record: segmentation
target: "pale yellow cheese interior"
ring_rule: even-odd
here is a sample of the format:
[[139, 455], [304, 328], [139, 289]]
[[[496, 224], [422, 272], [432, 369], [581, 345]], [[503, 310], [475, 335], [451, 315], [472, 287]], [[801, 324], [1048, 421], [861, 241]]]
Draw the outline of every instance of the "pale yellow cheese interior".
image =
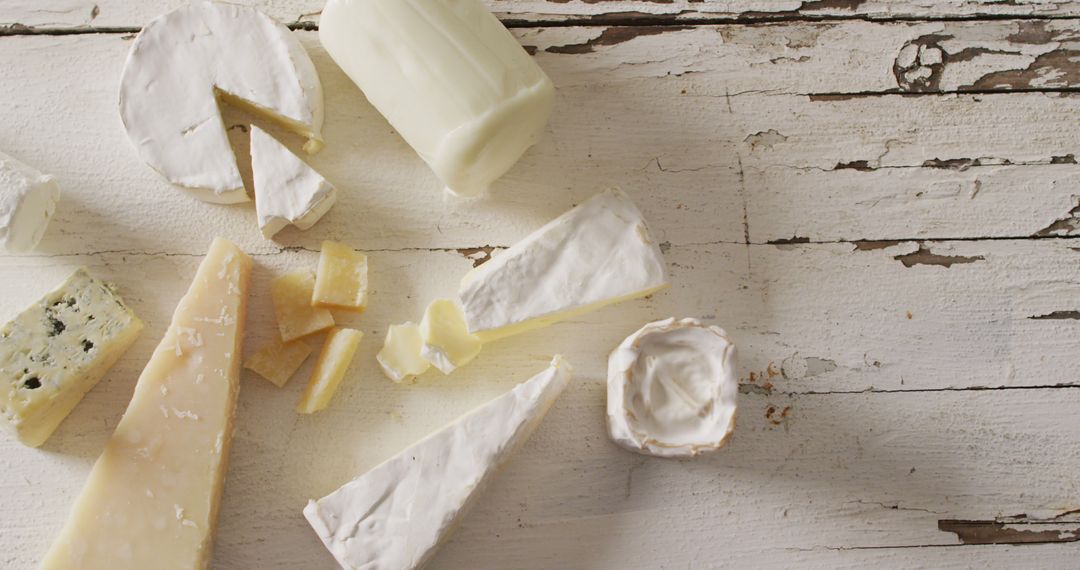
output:
[[430, 302], [419, 327], [424, 344], [422, 351], [423, 357], [446, 374], [472, 361], [481, 352], [481, 341], [479, 337], [469, 333], [464, 314], [461, 309], [454, 301], [447, 299], [440, 299]]
[[276, 277], [270, 284], [271, 295], [282, 342], [287, 343], [331, 328], [335, 324], [331, 313], [326, 309], [311, 306], [315, 284], [315, 274], [307, 269]]
[[335, 328], [328, 335], [308, 384], [297, 407], [297, 412], [309, 414], [325, 409], [340, 385], [363, 337], [363, 333], [357, 330], [344, 328]]
[[174, 315], [172, 322], [139, 379], [131, 403], [93, 469], [65, 525], [41, 564], [42, 570], [198, 569], [208, 565], [227, 462], [239, 381], [242, 344], [251, 261], [235, 244], [216, 238]]
[[288, 383], [313, 350], [311, 346], [300, 340], [283, 344], [275, 334], [274, 338], [245, 360], [244, 367], [254, 372], [277, 386], [282, 387]]
[[362, 311], [366, 309], [368, 297], [368, 265], [366, 256], [343, 244], [326, 240], [322, 245], [322, 249], [318, 267], [312, 300], [312, 304], [317, 307], [356, 311]]
[[385, 374], [392, 380], [399, 383], [413, 378], [427, 371], [431, 365], [422, 355], [424, 344], [419, 325], [411, 322], [390, 326], [383, 347], [377, 355], [377, 360]]

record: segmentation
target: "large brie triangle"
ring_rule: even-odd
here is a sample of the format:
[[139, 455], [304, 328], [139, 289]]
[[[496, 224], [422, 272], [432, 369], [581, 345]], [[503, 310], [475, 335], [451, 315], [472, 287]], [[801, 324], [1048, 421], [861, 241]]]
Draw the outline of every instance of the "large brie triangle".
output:
[[317, 501], [311, 501], [305, 509], [304, 514], [320, 538], [341, 565], [346, 569], [375, 568], [390, 570], [418, 568], [426, 562], [460, 519], [484, 485], [515, 450], [527, 440], [569, 382], [570, 366], [557, 356], [548, 369], [504, 395], [479, 408]]
[[237, 203], [249, 200], [218, 108], [218, 97], [276, 121], [309, 139], [308, 151], [315, 151], [322, 146], [323, 92], [315, 67], [295, 35], [281, 24], [253, 8], [198, 0], [150, 21], [134, 41], [121, 78], [120, 111], [127, 133], [143, 159], [172, 183], [198, 191], [199, 198], [216, 203]]
[[258, 223], [264, 236], [269, 239], [288, 225], [293, 225], [302, 230], [310, 229], [336, 202], [337, 191], [327, 180], [278, 141], [257, 126], [251, 125], [251, 155]]

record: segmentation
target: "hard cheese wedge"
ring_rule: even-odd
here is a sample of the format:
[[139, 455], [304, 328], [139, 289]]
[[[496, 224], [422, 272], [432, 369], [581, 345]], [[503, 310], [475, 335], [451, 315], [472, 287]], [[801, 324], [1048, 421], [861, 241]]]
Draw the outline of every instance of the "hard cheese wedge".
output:
[[595, 196], [549, 223], [465, 276], [458, 292], [470, 331], [486, 342], [544, 326], [612, 304], [652, 294], [668, 285], [665, 263], [657, 242], [652, 236], [642, 215], [628, 197], [620, 190], [609, 190]]
[[429, 361], [423, 357], [422, 353], [424, 346], [423, 338], [419, 326], [412, 322], [408, 322], [403, 324], [390, 326], [382, 349], [376, 356], [378, 362], [385, 375], [393, 381], [399, 383], [413, 378], [427, 371], [431, 365]]
[[271, 295], [282, 341], [287, 343], [331, 328], [335, 324], [331, 313], [326, 309], [313, 307], [311, 302], [315, 285], [315, 277], [313, 271], [303, 270], [277, 277], [270, 284]]
[[63, 529], [41, 564], [42, 570], [191, 569], [205, 568], [208, 564], [233, 427], [233, 417], [239, 384], [240, 360], [251, 260], [227, 240], [216, 239], [175, 313], [172, 322], [139, 379], [130, 404], [96, 464]]
[[62, 284], [0, 329], [0, 413], [24, 444], [36, 447], [43, 443], [90, 389], [94, 387], [136, 339], [144, 325], [109, 286], [90, 276], [85, 269], [79, 269]]
[[342, 310], [361, 311], [366, 310], [368, 294], [368, 265], [366, 256], [345, 245], [331, 241], [323, 241], [312, 301], [313, 306]]
[[276, 337], [258, 350], [246, 360], [244, 367], [254, 372], [277, 386], [282, 387], [288, 383], [313, 350], [309, 345], [299, 340], [283, 343]]
[[310, 414], [326, 408], [339, 387], [363, 337], [363, 333], [357, 330], [341, 328], [332, 330], [328, 335], [313, 373], [298, 405], [297, 412]]
[[292, 225], [301, 230], [307, 230], [326, 214], [336, 201], [337, 189], [322, 176], [270, 135], [257, 126], [251, 125], [251, 156], [257, 215], [260, 228], [264, 236], [269, 239], [287, 226]]
[[420, 355], [445, 374], [449, 374], [456, 369], [472, 361], [481, 352], [481, 341], [476, 335], [470, 334], [462, 310], [453, 300], [439, 299], [430, 303], [426, 310], [420, 326], [420, 331], [423, 343]]
[[530, 436], [569, 382], [570, 366], [557, 356], [548, 369], [502, 396], [479, 408], [317, 501], [310, 501], [303, 513], [320, 538], [342, 567], [349, 569], [411, 569], [423, 566], [464, 515], [472, 502], [500, 467]]

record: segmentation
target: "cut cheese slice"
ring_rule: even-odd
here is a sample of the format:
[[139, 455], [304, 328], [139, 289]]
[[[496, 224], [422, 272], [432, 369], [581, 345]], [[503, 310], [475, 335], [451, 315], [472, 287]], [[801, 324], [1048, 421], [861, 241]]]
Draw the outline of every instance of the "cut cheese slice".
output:
[[130, 404], [96, 464], [63, 529], [41, 564], [41, 570], [114, 570], [120, 568], [204, 568], [208, 565], [233, 428], [233, 417], [239, 385], [240, 361], [251, 261], [238, 247], [221, 238], [215, 240], [185, 296], [180, 302], [169, 327], [139, 379]]
[[327, 52], [453, 193], [473, 197], [486, 191], [491, 183], [507, 172], [540, 137], [552, 112], [555, 92], [552, 82], [520, 44], [480, 0], [328, 0], [321, 14], [319, 37]]
[[286, 343], [330, 329], [335, 324], [332, 314], [326, 309], [313, 307], [311, 301], [315, 285], [315, 274], [309, 270], [303, 270], [280, 276], [271, 281], [270, 290], [282, 341]]
[[426, 310], [420, 325], [420, 331], [423, 342], [421, 355], [433, 365], [445, 374], [449, 374], [457, 368], [465, 365], [472, 361], [481, 351], [481, 341], [477, 336], [469, 333], [464, 314], [455, 301], [447, 299], [439, 299], [430, 303]]
[[250, 370], [279, 387], [283, 386], [288, 383], [311, 353], [312, 347], [300, 340], [284, 343], [276, 335], [273, 339], [257, 351], [246, 360], [244, 367]]
[[336, 201], [338, 191], [322, 176], [265, 131], [256, 126], [251, 125], [251, 157], [258, 223], [265, 238], [269, 239], [290, 224], [304, 231], [310, 228], [329, 211]]
[[317, 534], [341, 566], [347, 569], [410, 569], [422, 567], [466, 513], [470, 505], [501, 466], [531, 435], [569, 382], [570, 366], [558, 356], [548, 369], [502, 396], [479, 408], [317, 501], [310, 501], [303, 513]]
[[0, 251], [6, 251], [10, 253], [25, 253], [34, 249], [40, 242], [55, 211], [60, 195], [60, 188], [53, 176], [46, 175], [8, 155], [0, 152]]
[[23, 444], [36, 447], [43, 443], [81, 400], [101, 379], [137, 338], [144, 326], [112, 288], [94, 278], [82, 267], [63, 283], [0, 329], [0, 413]]
[[393, 381], [397, 383], [412, 379], [430, 369], [431, 363], [423, 357], [424, 342], [419, 326], [412, 322], [408, 322], [403, 324], [390, 326], [382, 349], [376, 356], [378, 362], [385, 375]]
[[200, 198], [214, 203], [237, 203], [249, 200], [218, 108], [218, 97], [267, 117], [308, 138], [308, 151], [316, 151], [322, 145], [323, 91], [315, 67], [294, 33], [256, 9], [237, 5], [196, 0], [147, 23], [133, 43], [120, 82], [120, 113], [129, 137], [143, 159], [172, 183], [195, 190]]
[[609, 190], [593, 197], [549, 223], [465, 276], [459, 294], [470, 332], [479, 336], [485, 342], [544, 326], [612, 304], [651, 294], [669, 285], [663, 256], [642, 215], [626, 194], [618, 190]]
[[343, 244], [331, 241], [323, 241], [312, 302], [314, 306], [341, 310], [362, 311], [366, 309], [368, 296], [368, 264], [366, 256]]
[[363, 337], [363, 333], [357, 330], [342, 328], [330, 330], [308, 384], [297, 407], [299, 413], [311, 414], [326, 408], [343, 380]]

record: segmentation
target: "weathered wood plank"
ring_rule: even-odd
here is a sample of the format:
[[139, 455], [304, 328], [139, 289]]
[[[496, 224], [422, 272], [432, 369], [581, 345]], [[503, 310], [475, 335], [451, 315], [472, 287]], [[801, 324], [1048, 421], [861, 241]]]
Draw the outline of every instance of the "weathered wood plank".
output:
[[[792, 19], [867, 19], [878, 20], [901, 19], [1001, 17], [1064, 17], [1080, 15], [1080, 3], [1075, 0], [1015, 0], [1004, 2], [997, 0], [672, 0], [660, 2], [648, 0], [485, 0], [494, 13], [512, 25], [532, 25], [563, 22], [593, 23], [632, 22], [652, 23], [667, 22], [677, 23], [731, 21], [746, 22]], [[137, 2], [118, 0], [5, 0], [0, 6], [0, 27], [65, 30], [85, 28], [126, 28], [137, 27], [159, 14], [183, 4], [185, 0], [153, 0]], [[257, 6], [284, 22], [301, 25], [317, 23], [325, 0], [233, 0], [238, 3]]]
[[[799, 250], [753, 245], [750, 261], [768, 284], [739, 282], [745, 266], [734, 263], [746, 246], [671, 249], [677, 289], [491, 346], [475, 363], [451, 377], [427, 376], [416, 386], [395, 386], [378, 373], [373, 357], [386, 324], [417, 315], [425, 300], [454, 289], [448, 277], [469, 269], [470, 261], [452, 252], [374, 252], [371, 259], [374, 294], [369, 313], [342, 320], [370, 334], [331, 409], [308, 418], [292, 412], [308, 368], [283, 391], [245, 372], [231, 469], [216, 547], [216, 567], [325, 568], [332, 563], [299, 514], [306, 499], [326, 492], [539, 369], [553, 352], [564, 352], [575, 368], [577, 379], [541, 429], [483, 498], [435, 563], [440, 568], [678, 567], [711, 559], [721, 528], [732, 560], [784, 566], [802, 563], [853, 567], [872, 560], [926, 565], [954, 549], [906, 549], [910, 546], [962, 544], [956, 533], [940, 530], [941, 521], [977, 521], [994, 540], [1015, 541], [1015, 529], [1045, 532], [1051, 522], [1064, 541], [1079, 525], [1075, 475], [1080, 449], [1075, 437], [1080, 388], [880, 393], [783, 393], [786, 387], [817, 389], [830, 384], [826, 363], [802, 363], [819, 372], [796, 379], [796, 363], [776, 363], [775, 389], [746, 390], [732, 446], [715, 456], [687, 463], [648, 459], [624, 452], [607, 441], [603, 424], [605, 352], [640, 323], [677, 309], [716, 308], [718, 321], [732, 328], [745, 356], [744, 374], [776, 348], [838, 357], [837, 374], [856, 374], [879, 387], [894, 369], [940, 368], [942, 377], [969, 366], [972, 378], [985, 374], [970, 351], [1001, 367], [1010, 360], [1008, 343], [1054, 360], [1055, 347], [1035, 344], [1033, 330], [1015, 330], [1010, 340], [996, 335], [993, 323], [970, 328], [957, 321], [966, 281], [977, 282], [986, 276], [963, 274], [1019, 248], [1046, 253], [1047, 243], [973, 242], [963, 255], [980, 251], [988, 260], [944, 269], [862, 259], [895, 251], [851, 252], [849, 246], [807, 246]], [[106, 254], [71, 259], [5, 258], [0, 262], [0, 313], [33, 297], [25, 282], [51, 282], [79, 263], [113, 281], [149, 325], [142, 338], [107, 378], [82, 403], [42, 451], [23, 448], [10, 439], [0, 440], [7, 475], [0, 483], [0, 512], [21, 514], [0, 519], [4, 567], [31, 568], [58, 529], [91, 464], [122, 413], [135, 380], [200, 258], [196, 256]], [[860, 303], [839, 277], [825, 280], [826, 258], [850, 261], [847, 281], [857, 272], [897, 282], [894, 297], [910, 286], [901, 273], [922, 271], [926, 285], [953, 275], [954, 297], [926, 300], [906, 326], [838, 310], [841, 297]], [[274, 333], [266, 285], [273, 274], [315, 262], [315, 253], [294, 251], [257, 257], [248, 350]], [[847, 372], [847, 353], [866, 348], [882, 362]], [[966, 560], [999, 561], [1003, 548], [965, 548]], [[1062, 292], [1029, 288], [1012, 301], [1055, 297]], [[1017, 386], [1033, 365], [1014, 354]], [[1019, 268], [1032, 285], [1055, 277]], [[1075, 355], [1057, 363], [1062, 375], [1076, 371]], [[978, 347], [963, 346], [968, 330], [986, 337]], [[839, 554], [831, 549], [881, 548], [887, 551]], [[1032, 552], [1058, 559], [1060, 550], [1036, 546]], [[1009, 318], [1004, 309], [982, 315], [986, 321]], [[763, 321], [756, 330], [739, 321], [754, 315]], [[877, 267], [879, 263], [900, 268], [893, 274]], [[831, 300], [817, 299], [831, 286]]]

